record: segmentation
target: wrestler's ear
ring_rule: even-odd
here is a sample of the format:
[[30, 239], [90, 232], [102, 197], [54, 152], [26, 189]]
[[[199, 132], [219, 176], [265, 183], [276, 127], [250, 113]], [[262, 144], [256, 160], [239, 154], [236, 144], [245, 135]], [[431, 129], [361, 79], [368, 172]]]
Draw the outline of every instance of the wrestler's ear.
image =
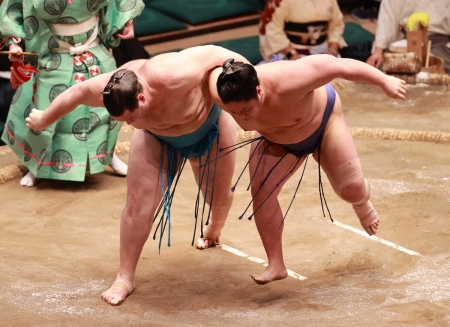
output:
[[138, 93], [137, 98], [137, 100], [141, 102], [145, 102], [146, 98], [145, 100], [145, 97], [143, 93]]
[[257, 87], [256, 85], [256, 90], [258, 98], [261, 100], [263, 99], [263, 95], [264, 93], [262, 88], [259, 84]]

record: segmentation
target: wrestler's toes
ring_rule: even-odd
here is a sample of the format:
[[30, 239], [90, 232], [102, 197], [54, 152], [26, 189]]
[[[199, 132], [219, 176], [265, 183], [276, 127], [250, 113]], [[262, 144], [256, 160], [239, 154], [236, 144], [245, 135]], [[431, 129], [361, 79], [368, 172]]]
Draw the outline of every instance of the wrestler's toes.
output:
[[377, 233], [378, 227], [378, 221], [369, 226], [365, 229], [368, 234], [371, 235], [375, 235]]
[[110, 303], [110, 302], [112, 298], [108, 293], [108, 291], [104, 291], [106, 292], [103, 292], [101, 298], [102, 296], [102, 298], [105, 302]]
[[199, 238], [197, 242], [197, 249], [206, 249], [210, 247], [210, 243], [211, 241], [207, 239], [201, 238]]
[[210, 247], [213, 247], [220, 244], [219, 240], [213, 241], [210, 239], [203, 238], [199, 238], [197, 242], [197, 249], [206, 249]]
[[113, 296], [102, 296], [103, 300], [107, 302], [109, 304], [114, 305], [118, 305], [123, 302], [124, 299], [121, 297], [117, 295]]
[[259, 275], [251, 275], [251, 277], [257, 284], [262, 285], [269, 283], [270, 282], [261, 276]]
[[119, 305], [122, 303], [123, 303], [127, 296], [124, 292], [119, 292], [112, 294], [107, 294], [107, 291], [102, 294], [102, 296], [103, 300], [110, 304], [114, 306]]
[[115, 306], [120, 304], [125, 301], [126, 297], [134, 291], [134, 285], [127, 280], [123, 278], [117, 278], [116, 280], [109, 289], [102, 293], [102, 298], [108, 303]]
[[114, 296], [108, 303], [114, 306], [119, 305], [123, 302], [124, 302], [125, 298], [125, 297], [118, 296]]

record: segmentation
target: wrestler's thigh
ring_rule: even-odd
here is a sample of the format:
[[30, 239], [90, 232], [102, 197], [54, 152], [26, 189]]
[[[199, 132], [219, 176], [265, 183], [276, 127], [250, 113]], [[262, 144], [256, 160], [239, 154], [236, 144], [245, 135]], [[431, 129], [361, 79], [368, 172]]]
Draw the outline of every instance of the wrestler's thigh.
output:
[[[214, 161], [215, 155], [220, 156], [228, 151], [218, 152], [216, 141], [214, 141], [211, 149], [210, 160], [214, 160], [210, 162], [209, 167], [210, 171], [209, 178], [211, 183], [207, 184], [212, 185], [212, 179], [216, 176], [215, 181], [214, 179], [215, 192], [230, 192], [232, 180], [234, 172], [236, 157], [236, 151], [227, 154]], [[226, 112], [222, 111], [219, 120], [219, 148], [226, 148], [234, 145], [237, 143], [236, 130], [236, 124], [233, 118]], [[198, 183], [198, 159], [191, 160], [191, 164], [195, 177]], [[202, 163], [207, 162], [208, 161], [207, 154], [202, 159]]]
[[[219, 131], [220, 135], [219, 144], [219, 149], [224, 149], [233, 146], [237, 143], [237, 136], [236, 123], [232, 116], [226, 112], [222, 111], [219, 121]], [[231, 180], [234, 173], [235, 163], [236, 159], [237, 151], [234, 151], [220, 158], [217, 163], [217, 171], [226, 176]], [[216, 153], [219, 156], [227, 152], [226, 150], [218, 153], [216, 148], [214, 148], [211, 153], [211, 157], [216, 157]]]
[[[128, 201], [132, 201], [136, 206], [136, 204], [153, 206], [158, 204], [161, 198], [160, 183], [160, 163], [162, 151], [160, 142], [152, 135], [142, 130], [136, 129], [133, 134], [130, 151], [127, 180], [128, 192]], [[167, 167], [164, 165], [163, 174], [163, 181], [167, 181]]]
[[[320, 163], [324, 170], [329, 170], [357, 157], [358, 155], [354, 140], [350, 130], [345, 120], [345, 118], [341, 110], [334, 111], [328, 123], [324, 133], [321, 145]], [[318, 149], [316, 149], [314, 153], [314, 157], [317, 162], [318, 154]]]
[[[270, 142], [264, 141], [260, 143], [257, 141], [252, 143], [250, 151], [250, 158], [249, 167], [250, 177], [252, 180], [252, 193], [258, 192], [265, 194], [272, 191], [278, 183], [276, 191], [272, 194], [277, 195], [288, 179], [298, 170], [305, 158], [306, 157], [299, 158], [288, 152], [283, 146], [275, 144], [268, 146]], [[255, 133], [255, 138], [260, 136], [259, 133]]]

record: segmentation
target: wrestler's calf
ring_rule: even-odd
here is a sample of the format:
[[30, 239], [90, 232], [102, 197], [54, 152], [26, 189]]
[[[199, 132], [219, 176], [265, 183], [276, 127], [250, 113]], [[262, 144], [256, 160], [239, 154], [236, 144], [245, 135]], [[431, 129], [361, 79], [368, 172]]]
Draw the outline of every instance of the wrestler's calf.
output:
[[337, 195], [347, 202], [351, 203], [355, 212], [359, 219], [362, 226], [366, 231], [370, 235], [376, 234], [379, 220], [378, 214], [369, 200], [370, 196], [370, 187], [366, 179], [363, 176], [359, 157], [342, 164], [333, 170], [325, 171], [333, 188]]

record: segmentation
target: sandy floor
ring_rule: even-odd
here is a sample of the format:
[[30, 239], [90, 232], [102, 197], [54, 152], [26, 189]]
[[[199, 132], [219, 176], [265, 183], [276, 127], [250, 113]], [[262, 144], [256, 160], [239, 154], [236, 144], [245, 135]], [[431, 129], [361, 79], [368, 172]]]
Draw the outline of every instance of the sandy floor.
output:
[[[8, 147], [0, 147], [0, 191], [1, 207], [0, 228], [0, 317], [2, 326], [304, 326], [450, 326], [450, 288], [448, 275], [450, 270], [450, 164], [449, 157], [450, 129], [449, 92], [442, 86], [408, 85], [408, 100], [404, 103], [389, 99], [379, 90], [370, 85], [336, 81], [335, 86], [341, 96], [347, 120], [353, 131], [366, 177], [372, 185], [372, 200], [381, 217], [379, 238], [365, 237], [350, 206], [336, 197], [325, 179], [325, 192], [335, 223], [322, 216], [317, 185], [317, 164], [310, 159], [299, 193], [286, 221], [284, 244], [286, 263], [292, 274], [287, 279], [262, 286], [256, 284], [248, 277], [265, 269], [258, 259], [267, 260], [253, 221], [237, 220], [251, 197], [245, 190], [247, 178], [239, 184], [233, 206], [222, 236], [223, 246], [201, 252], [191, 246], [195, 192], [192, 187], [193, 177], [189, 169], [185, 171], [175, 200], [171, 248], [164, 246], [159, 254], [157, 241], [149, 240], [144, 249], [137, 272], [137, 288], [122, 306], [112, 307], [101, 301], [100, 295], [112, 282], [118, 267], [119, 221], [126, 194], [126, 179], [115, 176], [110, 171], [97, 175], [89, 175], [84, 183], [72, 183], [43, 180], [34, 188], [19, 187], [20, 164]], [[123, 127], [119, 143], [120, 157], [128, 159], [128, 143], [132, 130]], [[286, 186], [279, 199], [286, 209], [297, 180], [293, 178]], [[248, 149], [239, 151], [237, 167], [242, 168], [246, 161]]]

